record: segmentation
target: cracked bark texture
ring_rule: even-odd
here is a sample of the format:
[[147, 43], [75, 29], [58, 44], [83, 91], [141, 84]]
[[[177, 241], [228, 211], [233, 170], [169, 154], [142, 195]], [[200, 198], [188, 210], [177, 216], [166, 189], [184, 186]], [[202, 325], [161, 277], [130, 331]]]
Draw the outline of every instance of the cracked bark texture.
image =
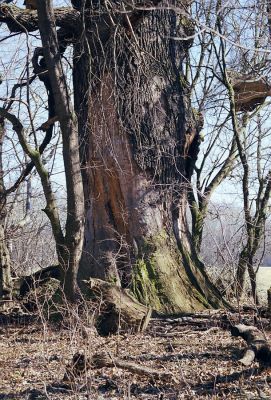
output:
[[[84, 249], [79, 271], [79, 280], [94, 277], [119, 282], [125, 287], [131, 288], [141, 302], [151, 305], [155, 310], [162, 312], [176, 312], [211, 306], [221, 306], [223, 302], [219, 293], [212, 285], [204, 271], [203, 266], [193, 251], [186, 221], [187, 191], [197, 153], [196, 143], [199, 138], [199, 129], [193, 115], [189, 100], [189, 87], [183, 75], [182, 67], [185, 56], [191, 41], [177, 42], [168, 37], [173, 36], [190, 36], [191, 24], [183, 25], [173, 11], [160, 10], [141, 14], [131, 31], [132, 24], [113, 24], [116, 16], [112, 13], [110, 22], [106, 13], [98, 20], [92, 19], [84, 21], [83, 40], [75, 47], [74, 68], [75, 108], [78, 115], [86, 206], [86, 220]], [[178, 4], [186, 14], [190, 10], [182, 4]], [[92, 10], [95, 15], [95, 7], [92, 3]], [[109, 23], [110, 29], [104, 29]]]
[[[126, 3], [109, 3], [73, 0], [74, 9], [55, 10], [55, 24], [61, 28], [61, 39], [73, 40], [74, 56], [73, 75], [75, 112], [77, 116], [81, 164], [84, 188], [86, 221], [83, 252], [78, 275], [79, 282], [90, 277], [105, 279], [132, 289], [140, 301], [151, 306], [159, 312], [179, 312], [224, 304], [218, 291], [211, 284], [193, 248], [186, 221], [187, 191], [197, 155], [200, 126], [194, 118], [190, 103], [190, 89], [183, 73], [183, 64], [192, 39], [176, 42], [172, 37], [191, 37], [194, 28], [188, 17], [190, 1], [172, 2], [173, 8], [177, 6], [182, 16], [167, 8], [147, 10], [141, 1], [132, 6]], [[36, 11], [21, 11], [16, 18], [27, 18], [20, 24], [27, 30], [34, 30]], [[15, 8], [0, 6], [0, 19], [8, 24], [10, 29], [19, 29], [6, 12], [7, 7], [12, 13]], [[147, 5], [156, 7], [160, 2], [155, 0]]]

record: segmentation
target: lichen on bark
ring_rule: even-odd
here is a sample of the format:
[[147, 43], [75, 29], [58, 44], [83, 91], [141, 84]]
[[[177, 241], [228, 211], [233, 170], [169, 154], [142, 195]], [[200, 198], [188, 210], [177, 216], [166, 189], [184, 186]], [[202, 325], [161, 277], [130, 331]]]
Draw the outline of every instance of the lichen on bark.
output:
[[174, 238], [169, 236], [165, 231], [161, 231], [158, 235], [144, 240], [140, 253], [141, 254], [133, 268], [132, 277], [132, 290], [137, 297], [139, 301], [145, 304], [150, 304], [157, 312], [168, 313], [184, 312], [208, 307], [208, 301], [195, 290], [185, 275], [185, 271], [182, 263], [182, 259], [176, 246], [176, 242]]
[[[97, 36], [85, 37], [86, 48], [82, 59], [82, 46], [78, 46], [74, 69], [75, 106], [79, 117], [81, 152], [84, 165], [83, 174], [86, 203], [86, 222], [84, 250], [79, 271], [79, 279], [87, 279], [91, 276], [102, 279], [108, 279], [113, 261], [115, 270], [119, 273], [121, 284], [126, 287], [132, 287], [139, 300], [161, 312], [170, 313], [206, 308], [211, 295], [207, 292], [213, 290], [201, 270], [197, 271], [197, 260], [194, 269], [185, 262], [185, 252], [189, 253], [191, 249], [177, 243], [181, 225], [185, 226], [184, 219], [186, 207], [187, 185], [190, 180], [197, 154], [200, 124], [190, 104], [190, 89], [183, 70], [186, 54], [193, 40], [176, 41], [171, 38], [177, 36], [184, 37], [191, 33], [191, 26], [184, 26], [174, 10], [162, 9], [143, 14], [132, 34], [122, 25], [113, 38], [109, 31], [105, 34], [100, 22], [92, 20], [97, 29]], [[182, 232], [183, 237], [189, 232]], [[211, 304], [222, 304], [218, 301]], [[193, 279], [194, 272], [197, 276]]]

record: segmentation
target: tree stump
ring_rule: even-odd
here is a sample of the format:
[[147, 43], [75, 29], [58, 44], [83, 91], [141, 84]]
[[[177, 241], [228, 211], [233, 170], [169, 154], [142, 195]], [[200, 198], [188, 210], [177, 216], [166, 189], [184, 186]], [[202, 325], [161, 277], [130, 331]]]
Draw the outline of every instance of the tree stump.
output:
[[64, 381], [72, 381], [78, 377], [82, 376], [82, 375], [86, 374], [86, 373], [90, 367], [90, 360], [86, 357], [84, 353], [78, 352], [73, 355], [73, 357], [71, 363], [67, 365], [65, 374], [63, 378]]
[[96, 328], [98, 333], [104, 336], [121, 332], [139, 332], [145, 330], [150, 320], [152, 309], [138, 302], [128, 291], [117, 286], [99, 279], [92, 279], [92, 278], [86, 282], [90, 291], [91, 296], [95, 298], [99, 303], [99, 307], [98, 316], [96, 320]]
[[31, 312], [36, 311], [38, 306], [42, 306], [42, 308], [47, 315], [53, 318], [59, 318], [59, 314], [53, 305], [53, 299], [55, 295], [60, 287], [60, 283], [61, 271], [59, 266], [55, 265], [37, 271], [31, 275], [16, 277], [18, 278], [13, 279], [13, 297], [18, 299], [25, 309]]

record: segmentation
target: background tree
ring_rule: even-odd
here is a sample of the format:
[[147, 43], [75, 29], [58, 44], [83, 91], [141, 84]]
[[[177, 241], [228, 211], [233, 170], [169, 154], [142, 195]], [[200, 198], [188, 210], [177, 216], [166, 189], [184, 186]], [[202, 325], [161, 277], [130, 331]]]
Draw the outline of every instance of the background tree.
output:
[[[204, 126], [198, 148], [198, 154], [193, 171], [191, 183], [191, 187], [188, 194], [189, 206], [191, 214], [191, 231], [192, 239], [196, 250], [200, 255], [204, 225], [212, 195], [223, 181], [230, 176], [233, 169], [236, 164], [237, 154], [236, 142], [233, 134], [228, 125], [230, 115], [225, 110], [225, 100], [221, 95], [221, 74], [220, 63], [214, 50], [213, 35], [208, 31], [203, 31], [197, 38], [196, 43], [192, 48], [189, 55], [189, 60], [187, 63], [187, 77], [191, 82], [193, 105], [196, 111], [201, 114], [204, 121]], [[197, 6], [196, 17], [199, 31], [201, 24], [207, 25], [215, 30], [215, 19], [211, 17], [214, 4], [211, 2]]]
[[[258, 118], [255, 131], [254, 129], [249, 137], [247, 133], [247, 125], [250, 118], [253, 122], [254, 112], [265, 100], [269, 92], [269, 85], [266, 77], [263, 75], [270, 66], [266, 58], [266, 53], [261, 54], [261, 52], [257, 51], [257, 47], [268, 46], [268, 36], [265, 28], [260, 28], [265, 25], [257, 24], [256, 33], [253, 37], [255, 47], [252, 53], [247, 52], [244, 56], [246, 62], [241, 66], [246, 69], [237, 73], [238, 80], [234, 77], [231, 79], [227, 70], [226, 59], [226, 45], [221, 38], [222, 71], [225, 84], [229, 97], [232, 126], [242, 168], [242, 192], [246, 231], [246, 241], [240, 253], [237, 268], [237, 294], [240, 295], [244, 286], [244, 281], [245, 271], [248, 270], [250, 278], [253, 298], [257, 301], [256, 286], [256, 275], [253, 266], [253, 259], [259, 247], [263, 237], [267, 214], [271, 188], [271, 177], [269, 168], [269, 154], [264, 158], [262, 142], [265, 139], [262, 130], [262, 125], [258, 113]], [[218, 11], [217, 22], [218, 30], [222, 36], [224, 34], [222, 22], [224, 13], [226, 9]], [[256, 174], [251, 173], [251, 153], [256, 161]], [[256, 146], [251, 140], [251, 136], [256, 134]], [[242, 116], [236, 115], [239, 111], [244, 112]], [[246, 21], [250, 20], [251, 14], [250, 12]], [[221, 6], [220, 0], [216, 5]], [[246, 72], [245, 78], [241, 73]], [[242, 35], [239, 40], [242, 40]]]
[[4, 180], [4, 176], [2, 154], [2, 150], [5, 131], [3, 118], [0, 122], [0, 298], [11, 298], [12, 287], [11, 276], [11, 266], [9, 250], [7, 246], [5, 225], [6, 213], [6, 201]]
[[[49, 94], [48, 100], [49, 110], [49, 118], [52, 111], [57, 113], [63, 138], [63, 158], [65, 167], [65, 171], [67, 192], [67, 208], [66, 231], [64, 235], [61, 225], [59, 214], [55, 197], [47, 170], [44, 167], [41, 156], [42, 150], [38, 144], [35, 136], [35, 149], [28, 143], [24, 128], [19, 118], [9, 112], [4, 108], [0, 109], [0, 114], [11, 123], [23, 150], [37, 170], [40, 178], [47, 204], [44, 210], [50, 220], [55, 240], [59, 263], [61, 267], [64, 292], [68, 299], [74, 300], [77, 292], [77, 274], [81, 253], [83, 238], [83, 193], [79, 157], [77, 129], [76, 125], [75, 118], [69, 98], [67, 94], [67, 88], [63, 73], [63, 68], [60, 59], [60, 55], [56, 46], [55, 31], [50, 10], [45, 8], [41, 13], [40, 22], [41, 37], [44, 45], [42, 54], [37, 50], [34, 66], [41, 66], [43, 73], [42, 79], [45, 84]], [[40, 54], [44, 56], [46, 69], [43, 64], [41, 65], [36, 60]], [[49, 80], [45, 75], [49, 74]], [[50, 131], [50, 122], [48, 129]]]
[[[269, 154], [267, 144], [268, 129], [265, 125], [267, 110], [261, 116], [257, 111], [270, 93], [270, 89], [267, 78], [270, 67], [268, 56], [268, 37], [264, 5], [249, 4], [242, 14], [236, 14], [236, 8], [230, 4], [224, 5], [219, 1], [214, 3], [210, 2], [210, 6], [216, 15], [212, 25], [210, 21], [204, 21], [206, 25], [211, 26], [214, 31], [206, 36], [211, 38], [204, 48], [208, 62], [204, 64], [204, 58], [200, 57], [202, 68], [205, 73], [202, 84], [205, 103], [205, 111], [208, 106], [208, 97], [211, 96], [212, 112], [219, 117], [215, 118], [209, 114], [209, 119], [214, 120], [214, 138], [207, 132], [207, 145], [203, 146], [203, 154], [200, 158], [199, 165], [195, 168], [197, 190], [191, 191], [190, 197], [193, 236], [199, 251], [202, 235], [203, 224], [211, 194], [222, 181], [228, 177], [238, 182], [238, 176], [241, 181], [245, 227], [240, 241], [242, 245], [237, 247], [240, 251], [235, 283], [238, 288], [237, 292], [238, 298], [243, 290], [246, 270], [248, 269], [252, 288], [253, 297], [256, 298], [256, 278], [254, 264], [254, 259], [263, 239], [265, 223], [268, 216], [268, 205], [270, 193], [269, 180]], [[222, 152], [218, 151], [218, 140], [220, 140]], [[230, 132], [232, 138], [228, 141], [226, 132]], [[203, 18], [209, 18], [210, 12], [205, 14]], [[203, 98], [196, 92], [197, 100]], [[238, 156], [240, 169], [236, 162]], [[219, 36], [212, 33], [218, 31]], [[251, 43], [250, 50], [247, 46]], [[204, 169], [206, 162], [208, 167]], [[216, 90], [214, 94], [213, 86]]]

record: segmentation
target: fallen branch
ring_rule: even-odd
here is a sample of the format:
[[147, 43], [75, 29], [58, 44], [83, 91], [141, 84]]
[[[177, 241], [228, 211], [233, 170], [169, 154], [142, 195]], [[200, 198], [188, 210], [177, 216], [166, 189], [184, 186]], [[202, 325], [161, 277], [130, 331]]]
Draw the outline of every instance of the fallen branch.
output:
[[248, 348], [245, 353], [243, 357], [238, 361], [246, 367], [252, 364], [252, 362], [256, 359], [262, 364], [267, 365], [271, 365], [271, 351], [270, 346], [263, 334], [260, 330], [253, 326], [248, 326], [241, 324], [230, 327], [232, 336], [238, 337], [239, 336], [243, 338], [248, 344]]
[[135, 363], [112, 357], [106, 352], [96, 353], [93, 355], [92, 359], [86, 357], [83, 353], [78, 352], [74, 354], [74, 355], [70, 364], [67, 365], [66, 371], [63, 380], [66, 381], [72, 381], [77, 378], [85, 374], [91, 367], [98, 368], [109, 367], [107, 368], [115, 367], [123, 369], [141, 376], [147, 376], [150, 378], [157, 380], [161, 380], [166, 382], [170, 381], [174, 383], [178, 383], [177, 381], [171, 373], [163, 371], [159, 371], [155, 369], [143, 366]]
[[101, 353], [96, 353], [92, 358], [92, 363], [95, 368], [112, 367], [116, 367], [127, 370], [135, 374], [147, 376], [153, 379], [167, 381], [172, 381], [177, 384], [177, 382], [173, 375], [169, 372], [161, 371], [134, 363], [117, 358], [113, 358], [109, 356], [105, 351]]

